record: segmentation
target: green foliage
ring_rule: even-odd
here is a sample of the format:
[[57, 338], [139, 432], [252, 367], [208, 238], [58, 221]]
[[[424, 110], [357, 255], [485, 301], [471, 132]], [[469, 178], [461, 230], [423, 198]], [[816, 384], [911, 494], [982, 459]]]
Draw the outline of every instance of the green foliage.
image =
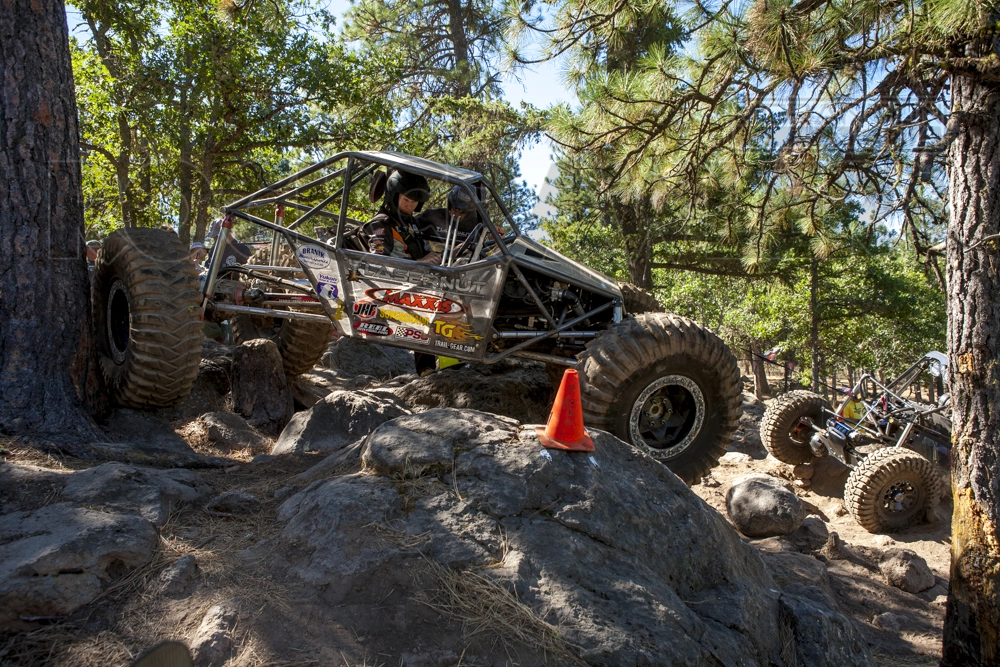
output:
[[[175, 223], [182, 238], [202, 238], [214, 207], [278, 178], [287, 163], [309, 160], [308, 151], [325, 141], [352, 142], [382, 141], [392, 128], [392, 112], [386, 102], [366, 89], [367, 65], [339, 46], [328, 31], [333, 18], [303, 1], [271, 3], [280, 13], [244, 11], [224, 15], [208, 0], [169, 0], [158, 3], [121, 2], [113, 3], [79, 0], [75, 4], [89, 28], [91, 39], [72, 44], [84, 144], [90, 150], [84, 172], [88, 225], [108, 229], [118, 226]], [[112, 183], [118, 192], [111, 198]]]

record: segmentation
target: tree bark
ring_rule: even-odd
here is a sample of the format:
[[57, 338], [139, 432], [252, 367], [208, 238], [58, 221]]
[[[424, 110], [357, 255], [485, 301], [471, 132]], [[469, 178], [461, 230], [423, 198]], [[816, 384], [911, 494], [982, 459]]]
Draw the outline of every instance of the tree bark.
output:
[[1000, 346], [1000, 245], [983, 238], [1000, 232], [1000, 85], [956, 75], [952, 77], [952, 113], [957, 116], [959, 131], [949, 150], [949, 184], [950, 216], [947, 241], [948, 341], [953, 419], [952, 479], [953, 497], [951, 584], [946, 612], [942, 665], [1000, 665], [1000, 547], [997, 530], [1000, 489]]
[[93, 438], [95, 432], [83, 406], [86, 398], [97, 396], [94, 349], [90, 335], [89, 281], [86, 262], [77, 111], [68, 40], [66, 16], [62, 0], [4, 0], [0, 5], [0, 82], [0, 432], [44, 437], [54, 435]]

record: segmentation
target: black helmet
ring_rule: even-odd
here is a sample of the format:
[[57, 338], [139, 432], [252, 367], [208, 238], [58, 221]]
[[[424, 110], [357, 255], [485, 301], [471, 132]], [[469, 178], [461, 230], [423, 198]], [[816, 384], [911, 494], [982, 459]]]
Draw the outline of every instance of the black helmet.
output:
[[455, 186], [449, 193], [447, 199], [448, 208], [462, 211], [466, 213], [474, 213], [476, 210], [476, 205], [472, 197], [465, 189], [460, 186]]
[[420, 210], [422, 206], [430, 197], [430, 187], [425, 177], [397, 170], [389, 176], [386, 185], [386, 195], [385, 202], [391, 212], [398, 213], [398, 196], [402, 195], [419, 202], [416, 211]]

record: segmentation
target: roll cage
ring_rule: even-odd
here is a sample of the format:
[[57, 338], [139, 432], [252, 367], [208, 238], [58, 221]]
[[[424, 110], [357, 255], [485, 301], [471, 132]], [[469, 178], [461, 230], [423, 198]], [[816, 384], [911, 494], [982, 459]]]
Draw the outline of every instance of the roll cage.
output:
[[[203, 304], [206, 315], [221, 318], [239, 315], [333, 322], [341, 335], [488, 364], [512, 355], [573, 366], [573, 356], [586, 341], [622, 318], [621, 291], [611, 280], [525, 237], [489, 180], [481, 174], [421, 158], [388, 151], [346, 151], [327, 158], [224, 207], [224, 217], [204, 282]], [[480, 223], [461, 247], [453, 241], [443, 267], [372, 254], [350, 247], [350, 238], [366, 222], [350, 216], [361, 200], [355, 187], [381, 169], [398, 169], [464, 189], [475, 203]], [[224, 265], [223, 256], [237, 218], [271, 231], [269, 264]], [[336, 229], [325, 238], [312, 237], [299, 230], [309, 220], [328, 220]], [[257, 281], [280, 291], [243, 290], [231, 277]], [[277, 266], [283, 242], [294, 252], [299, 266]], [[254, 213], [273, 206], [273, 221]], [[377, 197], [369, 196], [367, 204], [374, 205]]]

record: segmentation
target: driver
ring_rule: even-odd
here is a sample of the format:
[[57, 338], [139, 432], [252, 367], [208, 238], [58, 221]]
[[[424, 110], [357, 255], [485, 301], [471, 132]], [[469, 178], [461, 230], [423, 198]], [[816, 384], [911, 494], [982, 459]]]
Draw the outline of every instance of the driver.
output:
[[430, 197], [430, 190], [427, 180], [422, 176], [396, 170], [387, 179], [383, 203], [375, 217], [360, 230], [358, 236], [371, 253], [405, 259], [411, 259], [423, 263], [439, 263], [441, 258], [440, 252], [428, 252], [421, 237], [417, 220], [414, 215]]
[[420, 234], [427, 241], [430, 248], [440, 253], [444, 249], [444, 245], [447, 239], [450, 224], [454, 222], [458, 225], [452, 243], [454, 247], [460, 246], [476, 228], [479, 218], [475, 203], [471, 196], [463, 187], [455, 185], [447, 196], [447, 208], [431, 209], [417, 216]]

